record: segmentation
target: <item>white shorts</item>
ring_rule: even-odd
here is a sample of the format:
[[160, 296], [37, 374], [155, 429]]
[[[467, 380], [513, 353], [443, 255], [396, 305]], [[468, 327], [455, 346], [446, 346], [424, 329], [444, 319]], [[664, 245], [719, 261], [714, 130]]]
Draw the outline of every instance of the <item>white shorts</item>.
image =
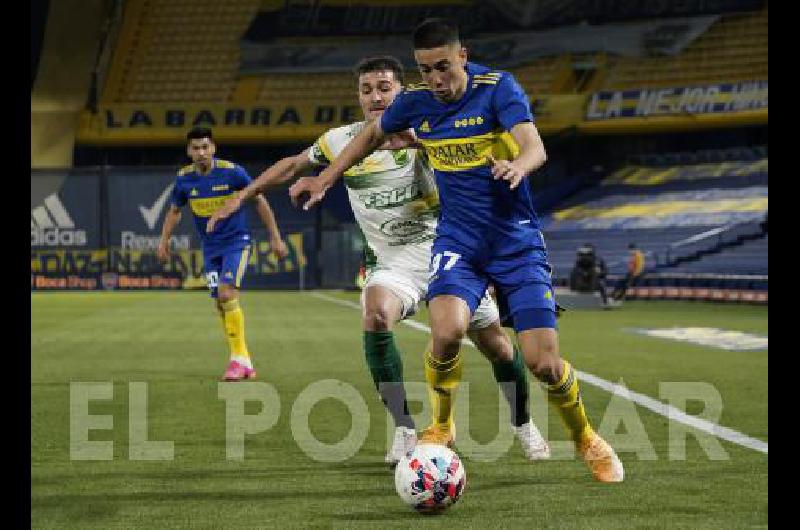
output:
[[[402, 311], [401, 320], [413, 315], [419, 310], [419, 304], [426, 298], [428, 282], [428, 270], [418, 271], [381, 268], [373, 270], [367, 275], [361, 297], [361, 306], [365, 308], [364, 299], [366, 289], [371, 286], [379, 285], [388, 289], [402, 301]], [[471, 318], [469, 329], [484, 329], [499, 319], [499, 312], [495, 302], [487, 291]]]

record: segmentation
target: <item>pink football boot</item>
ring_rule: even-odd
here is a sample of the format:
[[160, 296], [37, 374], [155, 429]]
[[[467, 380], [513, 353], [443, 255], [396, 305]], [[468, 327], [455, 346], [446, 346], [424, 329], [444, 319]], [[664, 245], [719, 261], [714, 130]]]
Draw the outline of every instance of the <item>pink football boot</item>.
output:
[[245, 366], [236, 361], [231, 361], [223, 377], [223, 380], [228, 381], [238, 381], [248, 379], [253, 379], [256, 377], [256, 373], [254, 369]]

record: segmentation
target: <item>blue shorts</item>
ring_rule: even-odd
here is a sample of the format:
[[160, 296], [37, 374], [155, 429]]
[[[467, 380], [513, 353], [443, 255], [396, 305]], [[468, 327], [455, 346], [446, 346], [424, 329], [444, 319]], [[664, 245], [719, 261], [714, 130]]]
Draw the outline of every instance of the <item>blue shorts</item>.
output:
[[207, 284], [212, 298], [217, 298], [218, 294], [218, 286], [220, 283], [232, 285], [239, 290], [242, 278], [244, 276], [250, 253], [251, 246], [247, 246], [243, 248], [234, 249], [213, 256], [209, 256], [204, 253], [204, 269], [206, 276]]
[[454, 295], [465, 301], [473, 314], [490, 282], [495, 286], [502, 317], [507, 316], [517, 332], [535, 328], [556, 328], [556, 312], [554, 292], [551, 283], [551, 268], [546, 259], [546, 250], [530, 248], [507, 254], [498, 251], [488, 252], [476, 251], [450, 237], [437, 237], [433, 245], [428, 293], [428, 301], [439, 295]]

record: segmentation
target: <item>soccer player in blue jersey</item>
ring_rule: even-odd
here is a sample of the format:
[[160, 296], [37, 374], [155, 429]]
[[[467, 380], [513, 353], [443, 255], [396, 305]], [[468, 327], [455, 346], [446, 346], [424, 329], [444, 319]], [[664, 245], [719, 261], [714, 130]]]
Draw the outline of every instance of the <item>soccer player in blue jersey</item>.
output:
[[[427, 270], [436, 229], [438, 198], [430, 166], [416, 149], [387, 150], [388, 144], [375, 151], [356, 172], [348, 172], [344, 177], [352, 210], [365, 239], [368, 272], [361, 296], [364, 353], [370, 373], [382, 400], [395, 422], [395, 437], [384, 461], [394, 465], [416, 445], [415, 424], [408, 410], [403, 373], [403, 359], [394, 334], [395, 324], [415, 314], [427, 291]], [[504, 394], [511, 408], [513, 429], [527, 458], [536, 460], [550, 457], [550, 449], [529, 415], [529, 381], [522, 357], [502, 329], [496, 304], [486, 296], [474, 313], [467, 335], [491, 363], [497, 383], [513, 383], [513, 393], [503, 384]], [[311, 146], [299, 153], [276, 162], [211, 217], [207, 226], [210, 231], [215, 222], [239, 210], [242, 202], [270, 187], [300, 176], [316, 167], [328, 165], [367, 122], [360, 121], [328, 130]], [[402, 90], [404, 69], [395, 57], [378, 56], [363, 59], [356, 67], [358, 101], [366, 120], [378, 118]]]
[[[218, 224], [212, 234], [206, 231], [207, 221], [227, 200], [250, 183], [251, 179], [245, 169], [234, 163], [214, 157], [216, 149], [211, 130], [206, 128], [194, 128], [187, 135], [187, 153], [193, 162], [179, 171], [171, 196], [171, 204], [165, 218], [157, 252], [159, 259], [165, 262], [169, 257], [169, 242], [174, 229], [180, 221], [182, 208], [188, 204], [193, 215], [196, 229], [201, 239], [207, 283], [220, 315], [230, 351], [230, 361], [223, 378], [229, 381], [255, 378], [256, 374], [245, 339], [243, 312], [239, 304], [239, 291], [251, 248], [251, 237], [246, 225], [246, 213], [243, 209]], [[269, 232], [272, 251], [282, 259], [289, 253], [282, 238], [272, 210], [264, 197], [259, 195], [254, 198], [257, 212]]]
[[424, 82], [399, 94], [379, 119], [371, 122], [317, 178], [305, 177], [289, 188], [293, 202], [308, 193], [305, 209], [322, 199], [327, 189], [348, 169], [383, 143], [388, 135], [413, 129], [434, 169], [442, 207], [431, 259], [428, 295], [433, 341], [432, 351], [426, 353], [425, 371], [433, 399], [434, 423], [422, 433], [419, 442], [452, 443], [452, 402], [461, 377], [460, 344], [471, 316], [490, 281], [507, 305], [528, 369], [547, 386], [549, 401], [556, 407], [593, 476], [603, 482], [622, 482], [625, 470], [612, 448], [589, 426], [573, 367], [559, 356], [555, 301], [545, 246], [533, 208], [531, 186], [525, 176], [542, 166], [546, 160], [545, 148], [534, 124], [527, 96], [511, 74], [468, 62], [455, 24], [445, 19], [428, 19], [414, 31], [414, 55]]

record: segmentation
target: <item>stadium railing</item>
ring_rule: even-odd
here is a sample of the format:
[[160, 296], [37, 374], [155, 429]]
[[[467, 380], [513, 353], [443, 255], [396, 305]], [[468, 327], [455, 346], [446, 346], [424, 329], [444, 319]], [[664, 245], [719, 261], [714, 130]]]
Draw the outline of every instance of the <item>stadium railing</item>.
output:
[[728, 223], [727, 224], [670, 244], [664, 250], [663, 259], [659, 262], [656, 257], [656, 270], [673, 267], [685, 262], [699, 259], [705, 255], [719, 252], [728, 247], [738, 245], [748, 240], [755, 239], [764, 235], [759, 223], [752, 222]]

